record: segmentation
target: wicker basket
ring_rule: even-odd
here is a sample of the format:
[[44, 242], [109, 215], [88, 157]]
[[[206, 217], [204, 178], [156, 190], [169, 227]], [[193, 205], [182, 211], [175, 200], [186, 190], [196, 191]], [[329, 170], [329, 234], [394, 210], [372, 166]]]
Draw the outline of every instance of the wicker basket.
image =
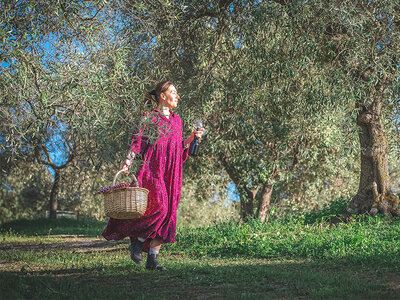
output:
[[[141, 216], [145, 213], [147, 206], [147, 199], [149, 191], [144, 188], [138, 187], [138, 183], [136, 177], [132, 174], [135, 183], [135, 187], [129, 187], [114, 189], [103, 193], [104, 197], [104, 201], [105, 215], [115, 219], [128, 219], [137, 218]], [[115, 185], [117, 176], [124, 171], [120, 170], [114, 177], [113, 186]]]

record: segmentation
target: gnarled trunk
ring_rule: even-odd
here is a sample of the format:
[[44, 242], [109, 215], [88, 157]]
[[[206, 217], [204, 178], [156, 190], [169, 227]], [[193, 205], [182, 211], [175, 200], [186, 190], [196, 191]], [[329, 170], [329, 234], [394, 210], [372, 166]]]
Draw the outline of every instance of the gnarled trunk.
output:
[[271, 185], [266, 185], [268, 184], [264, 185], [261, 191], [261, 197], [259, 201], [258, 210], [258, 216], [261, 222], [265, 222], [267, 219], [269, 215], [269, 211], [271, 199], [272, 192], [273, 190], [273, 186]]
[[358, 192], [353, 198], [345, 215], [355, 213], [361, 214], [368, 213], [374, 217], [378, 212], [386, 215], [390, 214], [396, 217], [399, 213], [398, 207], [399, 205], [399, 198], [391, 191], [387, 159], [388, 143], [384, 135], [381, 117], [381, 108], [382, 104], [380, 99], [377, 96], [372, 103], [366, 107], [363, 107], [360, 111], [357, 118], [357, 123], [361, 129], [359, 136], [361, 151], [361, 172]]
[[[242, 220], [247, 221], [249, 217], [254, 216], [254, 202], [256, 195], [258, 191], [258, 188], [253, 190], [247, 188], [245, 183], [241, 182], [240, 174], [236, 170], [234, 164], [231, 163], [228, 158], [225, 154], [220, 154], [220, 158], [223, 166], [231, 180], [233, 181], [237, 188], [239, 192], [240, 196], [240, 216]], [[246, 195], [246, 199], [243, 199], [243, 195]]]
[[245, 199], [247, 200], [241, 199], [240, 200], [240, 218], [245, 221], [248, 221], [249, 217], [251, 217], [253, 214], [253, 203], [251, 200]]
[[245, 187], [243, 188], [246, 192], [247, 198], [245, 199], [240, 199], [240, 215], [243, 220], [247, 221], [249, 217], [253, 217], [254, 215], [254, 203], [256, 199], [256, 196], [258, 192], [259, 188], [253, 189], [249, 189]]
[[[221, 161], [223, 165], [229, 176], [236, 186], [240, 193], [240, 216], [243, 221], [247, 221], [250, 217], [254, 217], [258, 216], [261, 222], [265, 222], [269, 214], [269, 210], [273, 188], [273, 186], [268, 184], [263, 184], [261, 191], [260, 190], [260, 186], [256, 186], [252, 188], [248, 188], [245, 182], [240, 181], [240, 175], [235, 169], [234, 165], [230, 163], [228, 159], [225, 155], [221, 155]], [[261, 195], [257, 207], [257, 212], [255, 211], [254, 206], [257, 200], [257, 196], [259, 191]]]
[[60, 181], [61, 177], [60, 174], [60, 170], [55, 169], [57, 170], [55, 170], [54, 180], [52, 188], [50, 195], [50, 204], [49, 208], [50, 212], [50, 218], [52, 219], [56, 219], [57, 215], [56, 215], [58, 204], [58, 194], [60, 186]]

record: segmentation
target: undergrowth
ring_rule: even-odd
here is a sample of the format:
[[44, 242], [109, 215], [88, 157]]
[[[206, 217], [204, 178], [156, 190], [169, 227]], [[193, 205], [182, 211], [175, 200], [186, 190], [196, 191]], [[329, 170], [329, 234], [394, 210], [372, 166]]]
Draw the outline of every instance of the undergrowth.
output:
[[[207, 256], [233, 258], [266, 258], [270, 259], [281, 258], [290, 259], [294, 258], [307, 259], [344, 260], [353, 263], [369, 264], [387, 266], [396, 270], [400, 269], [400, 218], [394, 218], [355, 216], [352, 222], [332, 224], [327, 221], [330, 217], [338, 215], [344, 205], [344, 201], [339, 201], [319, 212], [311, 212], [295, 217], [284, 219], [271, 219], [263, 224], [257, 220], [251, 220], [247, 222], [230, 222], [201, 227], [177, 227], [176, 243], [164, 245], [163, 249], [170, 252], [197, 257]], [[100, 236], [107, 223], [94, 220], [79, 220], [61, 219], [57, 220], [40, 219], [36, 220], [18, 220], [0, 225], [0, 230], [3, 234], [29, 236], [44, 236], [65, 234], [74, 235]]]
[[344, 259], [350, 262], [390, 266], [400, 270], [400, 222], [397, 218], [388, 220], [379, 218], [357, 219], [351, 223], [334, 225], [326, 223], [305, 224], [297, 220], [282, 222], [273, 221], [264, 224], [254, 220], [244, 223], [228, 223], [196, 229], [189, 228], [180, 230], [177, 235], [176, 243], [168, 246], [169, 251], [176, 251], [197, 256], [210, 255], [216, 257], [242, 257], [265, 258], [289, 258], [338, 259]]

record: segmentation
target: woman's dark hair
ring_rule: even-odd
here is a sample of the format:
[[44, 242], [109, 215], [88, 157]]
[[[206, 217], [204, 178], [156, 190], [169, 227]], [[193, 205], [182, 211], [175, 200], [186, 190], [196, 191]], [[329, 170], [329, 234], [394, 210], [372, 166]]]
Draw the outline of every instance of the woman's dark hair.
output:
[[159, 105], [160, 99], [160, 94], [168, 90], [168, 88], [174, 84], [170, 81], [161, 81], [163, 82], [159, 82], [153, 90], [146, 93], [144, 97], [144, 101], [146, 106], [152, 106], [154, 103], [157, 107]]

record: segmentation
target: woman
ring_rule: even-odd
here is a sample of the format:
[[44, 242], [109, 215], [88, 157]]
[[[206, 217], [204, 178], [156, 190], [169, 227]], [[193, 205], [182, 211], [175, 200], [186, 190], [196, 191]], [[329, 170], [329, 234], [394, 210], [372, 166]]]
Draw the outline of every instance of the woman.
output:
[[181, 196], [182, 174], [182, 166], [188, 155], [188, 149], [195, 136], [200, 138], [204, 129], [193, 131], [189, 138], [183, 140], [182, 135], [182, 123], [180, 117], [172, 111], [177, 105], [180, 98], [172, 82], [168, 81], [158, 83], [153, 91], [146, 94], [145, 99], [154, 101], [158, 108], [151, 113], [152, 122], [156, 125], [159, 133], [157, 140], [153, 144], [148, 142], [146, 137], [140, 133], [133, 136], [130, 153], [122, 169], [127, 171], [135, 154], [140, 154], [143, 158], [143, 162], [139, 171], [136, 176], [140, 186], [149, 189], [147, 212], [141, 217], [136, 219], [120, 220], [110, 218], [108, 224], [103, 233], [104, 237], [108, 240], [119, 240], [129, 236], [132, 242], [129, 248], [132, 260], [138, 264], [143, 264], [142, 251], [148, 252], [146, 264], [147, 269], [167, 270], [160, 265], [157, 258], [162, 243], [175, 242], [176, 218], [177, 209]]

